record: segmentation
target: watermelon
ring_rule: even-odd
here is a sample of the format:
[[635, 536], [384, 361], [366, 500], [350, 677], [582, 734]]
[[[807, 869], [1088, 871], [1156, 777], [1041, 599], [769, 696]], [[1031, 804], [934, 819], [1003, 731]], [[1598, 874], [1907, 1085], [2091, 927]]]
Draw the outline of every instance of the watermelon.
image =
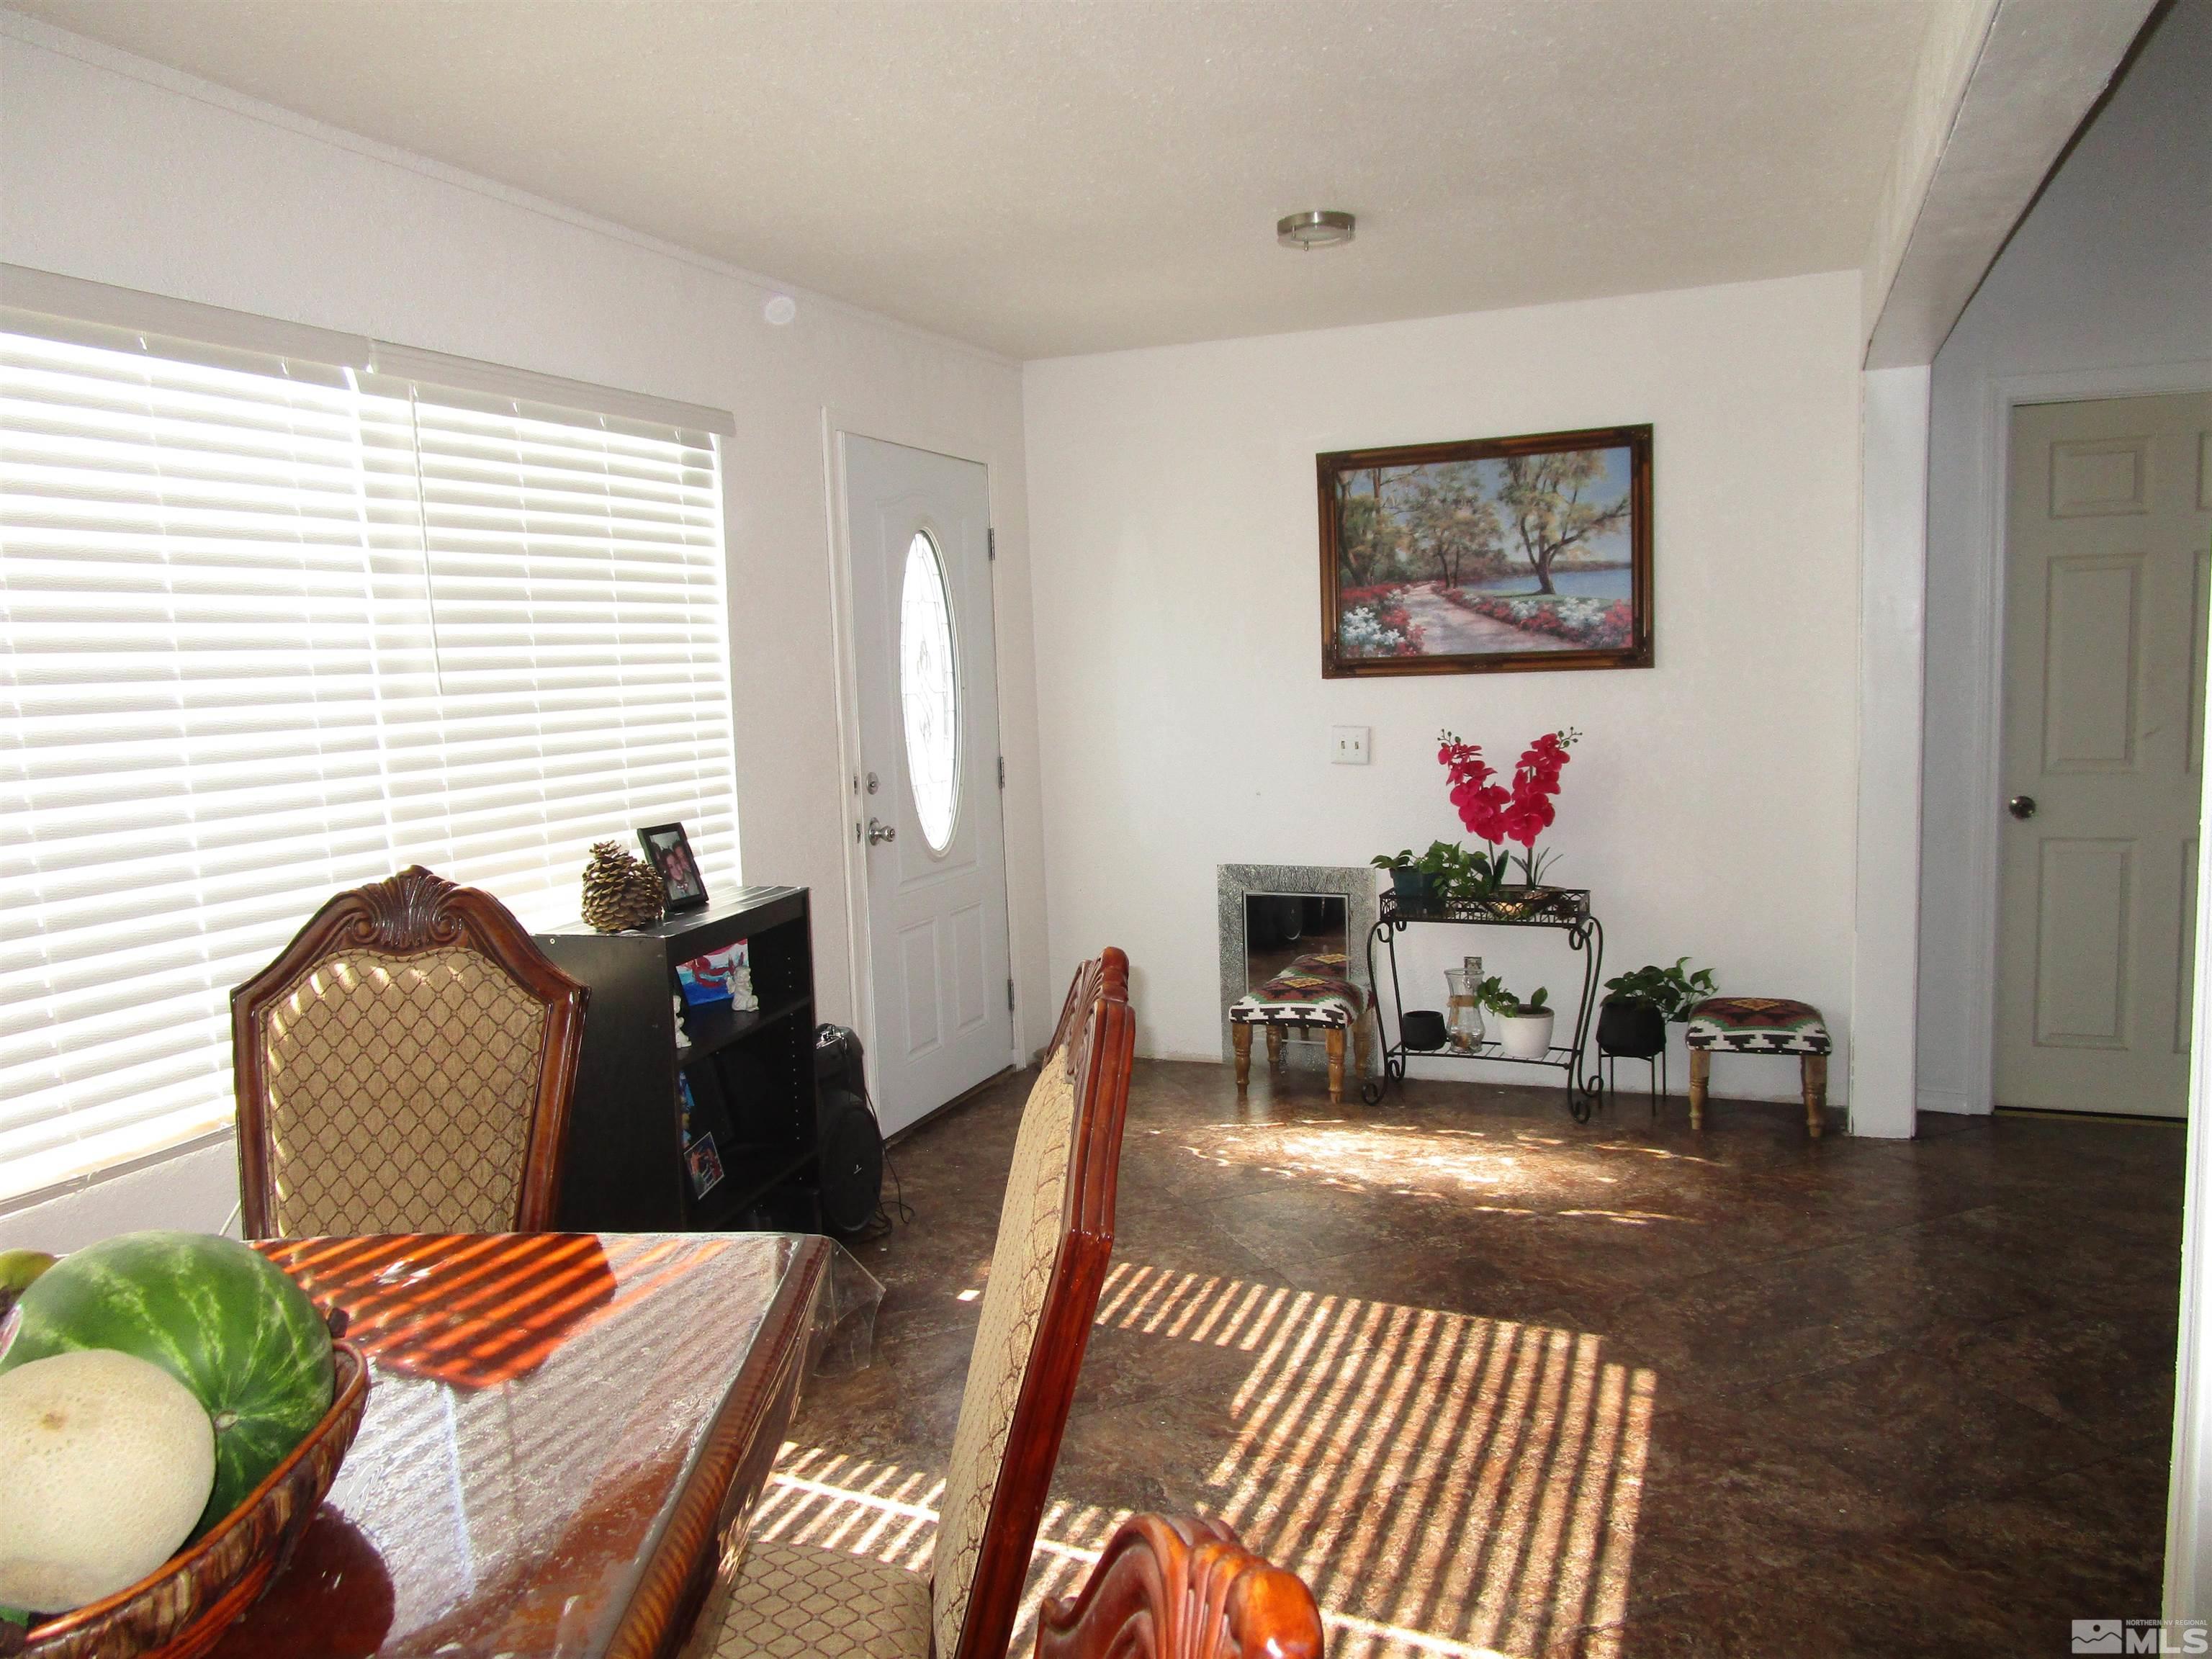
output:
[[0, 1360], [0, 1373], [60, 1352], [102, 1347], [133, 1354], [167, 1370], [200, 1401], [215, 1425], [216, 1472], [211, 1495], [192, 1533], [195, 1537], [230, 1512], [313, 1428], [330, 1407], [334, 1389], [333, 1349], [325, 1323], [305, 1294], [280, 1268], [241, 1243], [210, 1235], [149, 1231], [118, 1236], [64, 1256], [22, 1293], [20, 1328]]

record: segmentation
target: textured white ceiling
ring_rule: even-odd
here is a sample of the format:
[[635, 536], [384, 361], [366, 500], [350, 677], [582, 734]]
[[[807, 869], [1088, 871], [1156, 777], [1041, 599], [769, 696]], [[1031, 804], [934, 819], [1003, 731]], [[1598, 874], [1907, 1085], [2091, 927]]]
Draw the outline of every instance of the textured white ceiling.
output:
[[[9, 0], [15, 9], [272, 102], [748, 267], [1024, 358], [1370, 321], [1846, 268], [1860, 264], [1929, 7], [1919, 0], [1303, 0], [746, 3], [377, 0]], [[1302, 255], [1273, 244], [1274, 219], [1313, 206], [1357, 212], [1359, 238], [1351, 247]]]

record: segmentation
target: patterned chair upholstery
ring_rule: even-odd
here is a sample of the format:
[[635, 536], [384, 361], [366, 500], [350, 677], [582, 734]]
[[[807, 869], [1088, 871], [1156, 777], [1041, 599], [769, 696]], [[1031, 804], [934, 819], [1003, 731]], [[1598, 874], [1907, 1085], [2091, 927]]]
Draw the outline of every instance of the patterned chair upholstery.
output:
[[1706, 998], [1690, 1008], [1686, 1038], [1691, 1065], [1690, 1102], [1692, 1129], [1702, 1127], [1712, 1055], [1717, 1052], [1791, 1054], [1800, 1058], [1801, 1085], [1809, 1135], [1817, 1140], [1824, 1131], [1826, 1073], [1832, 1039], [1819, 1010], [1808, 1003], [1785, 999], [1736, 996]]
[[756, 1540], [749, 1547], [714, 1650], [718, 1659], [806, 1654], [892, 1659], [973, 1659], [1005, 1654], [1111, 1247], [1115, 1179], [1127, 1096], [1135, 1023], [1126, 999], [1127, 957], [1113, 948], [1079, 971], [1020, 1124], [945, 1486], [932, 1573], [927, 1579], [837, 1551]]
[[274, 963], [233, 993], [243, 1218], [247, 1237], [533, 1230], [551, 1225], [586, 993], [545, 959], [511, 915], [486, 894], [459, 888], [418, 867], [327, 902]]
[[713, 1654], [714, 1659], [927, 1659], [932, 1637], [931, 1581], [919, 1574], [842, 1552], [762, 1539], [750, 1540]]
[[1322, 1029], [1328, 1048], [1330, 1101], [1341, 1103], [1346, 1031], [1352, 1034], [1358, 1076], [1365, 1076], [1369, 1060], [1366, 991], [1350, 978], [1347, 955], [1338, 951], [1302, 954], [1263, 986], [1232, 1004], [1229, 1011], [1238, 1091], [1241, 1096], [1249, 1087], [1252, 1029], [1255, 1025], [1266, 1030], [1271, 1067], [1283, 1064], [1285, 1030]]

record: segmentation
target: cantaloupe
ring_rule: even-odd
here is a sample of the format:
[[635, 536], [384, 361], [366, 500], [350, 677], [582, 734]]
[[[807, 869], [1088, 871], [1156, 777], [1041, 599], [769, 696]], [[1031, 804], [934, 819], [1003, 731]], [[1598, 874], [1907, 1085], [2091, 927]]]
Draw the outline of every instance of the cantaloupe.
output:
[[215, 1484], [216, 1451], [212, 1420], [191, 1393], [159, 1366], [118, 1351], [88, 1349], [31, 1362], [0, 1376], [0, 1604], [48, 1613], [68, 1611], [126, 1588], [161, 1566], [189, 1537]]
[[334, 1375], [331, 1339], [323, 1318], [303, 1291], [275, 1264], [242, 1243], [211, 1235], [147, 1231], [117, 1236], [65, 1255], [25, 1291], [20, 1302], [21, 1329], [0, 1357], [0, 1376], [18, 1366], [70, 1351], [112, 1348], [159, 1366], [190, 1390], [212, 1419], [216, 1435], [216, 1478], [199, 1523], [203, 1530], [222, 1520], [314, 1427], [332, 1403]]

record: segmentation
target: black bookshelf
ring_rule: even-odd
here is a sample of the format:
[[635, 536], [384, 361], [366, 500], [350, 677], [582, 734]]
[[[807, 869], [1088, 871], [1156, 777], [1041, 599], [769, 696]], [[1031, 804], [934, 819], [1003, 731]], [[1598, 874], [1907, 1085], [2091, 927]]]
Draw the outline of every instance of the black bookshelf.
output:
[[[744, 889], [701, 909], [678, 913], [652, 927], [614, 934], [599, 934], [580, 921], [536, 937], [540, 946], [566, 972], [592, 988], [567, 1147], [559, 1225], [573, 1231], [630, 1231], [769, 1228], [818, 1231], [813, 984], [808, 890], [773, 885]], [[746, 939], [758, 1011], [737, 1012], [723, 1004], [686, 1009], [683, 1024], [690, 1046], [679, 1050], [676, 1039], [677, 964]], [[690, 1081], [702, 1120], [714, 1129], [723, 1179], [696, 1199], [684, 1156], [678, 1082], [679, 1071]]]

